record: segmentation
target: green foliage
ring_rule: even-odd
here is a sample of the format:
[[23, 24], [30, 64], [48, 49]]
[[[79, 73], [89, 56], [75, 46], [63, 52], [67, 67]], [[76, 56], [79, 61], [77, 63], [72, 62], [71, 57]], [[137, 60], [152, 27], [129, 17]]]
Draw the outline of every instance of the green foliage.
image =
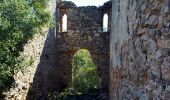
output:
[[84, 93], [91, 89], [96, 88], [98, 88], [100, 84], [100, 79], [97, 74], [97, 70], [95, 65], [94, 62], [93, 62], [89, 51], [85, 49], [79, 49], [76, 53], [73, 58], [72, 64], [73, 68], [73, 74], [72, 87], [76, 92], [80, 92]]
[[48, 95], [49, 99], [50, 100], [69, 100], [69, 96], [74, 95], [82, 95], [78, 92], [76, 92], [70, 88], [65, 89], [63, 92], [60, 93], [58, 92], [54, 92]]
[[55, 93], [49, 94], [48, 99], [51, 100], [67, 100], [68, 94], [67, 92], [63, 92], [59, 93], [57, 92], [53, 92]]
[[97, 74], [97, 70], [96, 66], [92, 60], [91, 56], [89, 51], [85, 49], [79, 49], [75, 54], [73, 58], [72, 63], [73, 71], [72, 69], [73, 75], [72, 84], [71, 82], [70, 87], [66, 88], [63, 92], [59, 93], [60, 92], [54, 92], [49, 94], [49, 100], [70, 100], [71, 97], [76, 95], [77, 96], [82, 96], [83, 94], [87, 94], [88, 91], [98, 89], [100, 85], [100, 79], [98, 75]]
[[32, 38], [34, 34], [40, 32], [42, 27], [47, 26], [50, 24], [51, 20], [51, 16], [47, 10], [46, 8], [48, 1], [49, 0], [1, 0], [0, 3], [0, 90], [0, 95], [7, 87], [7, 85], [12, 79], [15, 69], [19, 69], [20, 65], [22, 65], [18, 63], [22, 63], [22, 59], [18, 58], [19, 56], [19, 52], [22, 51], [23, 44], [27, 42], [27, 40]]

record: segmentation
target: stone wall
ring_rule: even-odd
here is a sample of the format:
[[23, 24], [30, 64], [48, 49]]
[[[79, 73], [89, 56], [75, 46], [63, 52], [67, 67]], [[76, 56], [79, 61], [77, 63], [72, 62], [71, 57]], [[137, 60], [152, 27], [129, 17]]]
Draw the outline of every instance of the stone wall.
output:
[[[59, 5], [60, 9], [60, 19], [62, 19], [63, 14], [67, 14], [68, 20], [68, 28], [67, 32], [57, 32], [57, 49], [58, 59], [59, 59], [57, 63], [58, 69], [57, 67], [56, 71], [58, 74], [58, 81], [61, 88], [65, 88], [72, 79], [72, 68], [71, 61], [72, 63], [72, 58], [77, 50], [83, 48], [89, 50], [92, 56], [93, 61], [94, 61], [97, 66], [99, 74], [102, 79], [102, 87], [105, 88], [108, 86], [109, 76], [109, 32], [102, 32], [102, 20], [103, 22], [102, 16], [103, 18], [102, 12], [103, 14], [102, 9], [100, 9], [94, 6], [82, 7], [77, 7], [72, 3], [69, 5], [65, 6], [64, 7], [62, 3]], [[60, 20], [60, 24], [61, 24], [62, 24], [61, 20]], [[60, 25], [60, 29], [62, 28], [61, 25]]]
[[[40, 44], [43, 46], [39, 55], [39, 62], [36, 66], [36, 70], [34, 75], [33, 82], [30, 83], [30, 85], [29, 90], [27, 95], [26, 100], [47, 100], [48, 98], [48, 94], [56, 89], [58, 89], [56, 83], [56, 78], [57, 76], [54, 70], [57, 69], [56, 62], [57, 58], [56, 47], [56, 28], [47, 28], [47, 32], [44, 43]], [[49, 3], [49, 10], [54, 17], [55, 19], [57, 9], [56, 8], [56, 4], [61, 1], [59, 0], [50, 0]], [[34, 45], [36, 49], [37, 48], [39, 47]], [[35, 52], [31, 50], [29, 50], [32, 52]], [[40, 39], [39, 41], [41, 41]]]
[[43, 35], [41, 35], [39, 34], [34, 36], [33, 39], [29, 40], [27, 44], [24, 45], [24, 49], [23, 52], [20, 53], [20, 57], [23, 57], [24, 59], [24, 61], [22, 63], [25, 68], [23, 69], [25, 70], [20, 70], [17, 72], [16, 73], [13, 78], [14, 78], [15, 82], [11, 88], [3, 94], [6, 96], [5, 99], [6, 100], [25, 100], [27, 96], [28, 91], [30, 87], [30, 83], [31, 85], [33, 82], [34, 75], [36, 71], [37, 66], [39, 62], [39, 58], [44, 45], [44, 42], [46, 38], [47, 32], [44, 32]]
[[112, 0], [113, 3], [112, 8], [112, 30], [110, 38], [110, 79], [111, 77], [110, 84], [110, 99], [113, 100], [155, 100], [168, 100], [170, 97], [170, 37], [170, 0]]
[[[21, 63], [24, 68], [23, 70], [19, 70], [14, 76], [15, 83], [13, 85], [8, 91], [4, 92], [5, 98], [5, 100], [46, 100], [49, 92], [50, 91], [56, 88], [55, 84], [55, 80], [54, 78], [56, 74], [54, 74], [53, 70], [56, 69], [56, 39], [55, 29], [50, 29], [47, 27], [48, 28], [43, 28], [42, 32], [39, 32], [39, 34], [37, 34], [23, 46], [23, 50], [20, 54], [20, 58], [24, 58], [23, 62]], [[49, 9], [48, 9], [51, 13], [51, 14], [55, 16], [56, 8], [56, 0], [50, 0], [49, 1]]]

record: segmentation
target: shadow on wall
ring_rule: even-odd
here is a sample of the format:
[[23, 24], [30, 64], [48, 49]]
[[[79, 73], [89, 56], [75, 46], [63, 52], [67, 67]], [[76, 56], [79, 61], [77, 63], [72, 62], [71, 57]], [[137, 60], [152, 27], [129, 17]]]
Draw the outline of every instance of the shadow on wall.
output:
[[34, 76], [33, 83], [30, 84], [30, 87], [27, 96], [27, 100], [46, 100], [48, 96], [49, 91], [52, 91], [52, 89], [57, 90], [57, 86], [55, 86], [57, 83], [55, 85], [56, 79], [57, 72], [56, 74], [55, 72], [57, 65], [56, 65], [58, 60], [57, 58], [56, 47], [55, 30], [56, 29], [50, 29], [48, 33], [47, 38], [46, 38], [42, 53], [40, 57], [40, 61], [38, 65]]

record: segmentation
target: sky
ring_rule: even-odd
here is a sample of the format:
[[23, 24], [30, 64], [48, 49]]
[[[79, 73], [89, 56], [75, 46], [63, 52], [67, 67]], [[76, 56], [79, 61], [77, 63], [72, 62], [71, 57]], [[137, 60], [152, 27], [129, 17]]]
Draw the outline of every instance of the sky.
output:
[[92, 5], [97, 6], [101, 6], [106, 2], [110, 0], [62, 0], [65, 1], [70, 1], [74, 2], [77, 6], [94, 6]]

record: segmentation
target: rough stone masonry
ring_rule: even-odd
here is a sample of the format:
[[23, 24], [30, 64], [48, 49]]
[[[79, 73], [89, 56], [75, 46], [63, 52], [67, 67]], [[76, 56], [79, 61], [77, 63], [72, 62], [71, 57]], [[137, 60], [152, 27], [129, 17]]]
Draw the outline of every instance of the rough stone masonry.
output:
[[[57, 49], [58, 57], [56, 73], [57, 73], [57, 79], [56, 81], [59, 88], [59, 90], [65, 88], [72, 79], [72, 64], [71, 66], [72, 59], [74, 55], [78, 49], [85, 49], [89, 50], [92, 56], [92, 58], [96, 65], [98, 69], [98, 72], [101, 78], [101, 87], [104, 88], [108, 88], [109, 84], [109, 33], [111, 32], [103, 32], [102, 29], [103, 16], [106, 12], [107, 13], [109, 17], [110, 20], [111, 18], [111, 6], [109, 7], [105, 5], [111, 5], [111, 1], [106, 3], [101, 7], [90, 6], [84, 7], [77, 7], [74, 3], [65, 1], [64, 1], [58, 4], [58, 14], [59, 14], [57, 19], [59, 19], [58, 22], [60, 26], [58, 28], [60, 29], [56, 32]], [[67, 17], [67, 23], [68, 27], [67, 32], [62, 32], [62, 18], [66, 13]]]
[[[71, 81], [71, 59], [76, 51], [81, 48], [88, 49], [91, 53], [94, 61], [98, 67], [98, 69], [102, 78], [102, 87], [109, 87], [110, 93], [110, 100], [170, 100], [170, 0], [112, 0], [112, 10], [110, 4], [105, 4], [102, 8], [92, 7], [76, 7], [73, 3], [61, 4], [57, 9], [55, 3], [50, 2], [54, 5], [53, 10], [56, 10], [56, 35], [54, 31], [49, 32], [48, 37], [45, 37], [35, 39], [35, 44], [38, 40], [40, 42], [34, 46], [34, 41], [29, 45], [36, 49], [29, 48], [25, 52], [31, 55], [34, 55], [38, 57], [42, 54], [40, 58], [40, 64], [35, 66], [34, 70], [37, 67], [36, 73], [32, 82], [30, 77], [34, 77], [31, 73], [35, 71], [31, 69], [30, 74], [26, 73], [24, 74], [28, 74], [28, 78], [22, 77], [22, 80], [16, 88], [16, 92], [10, 92], [8, 99], [14, 98], [18, 99], [22, 96], [26, 93], [31, 84], [30, 91], [35, 91], [28, 94], [28, 100], [35, 98], [36, 99], [46, 99], [48, 95], [49, 91], [58, 90], [67, 86], [68, 82]], [[109, 15], [109, 30], [112, 32], [102, 32], [102, 17], [105, 12]], [[61, 28], [61, 18], [64, 13], [67, 14], [68, 20], [68, 28], [67, 32], [62, 32], [57, 29]], [[25, 86], [19, 85], [29, 79]], [[29, 97], [34, 93], [36, 97]], [[18, 86], [20, 86], [22, 91], [18, 90]], [[42, 42], [47, 38], [45, 44]], [[44, 45], [44, 50], [40, 47]], [[110, 80], [108, 74], [110, 72]], [[32, 51], [35, 53], [28, 53]], [[110, 69], [108, 68], [110, 62]], [[18, 76], [24, 76], [19, 74]], [[42, 50], [42, 52], [38, 53]]]
[[110, 99], [113, 100], [170, 100], [170, 0], [112, 0], [112, 27], [111, 25], [112, 30], [110, 38]]

